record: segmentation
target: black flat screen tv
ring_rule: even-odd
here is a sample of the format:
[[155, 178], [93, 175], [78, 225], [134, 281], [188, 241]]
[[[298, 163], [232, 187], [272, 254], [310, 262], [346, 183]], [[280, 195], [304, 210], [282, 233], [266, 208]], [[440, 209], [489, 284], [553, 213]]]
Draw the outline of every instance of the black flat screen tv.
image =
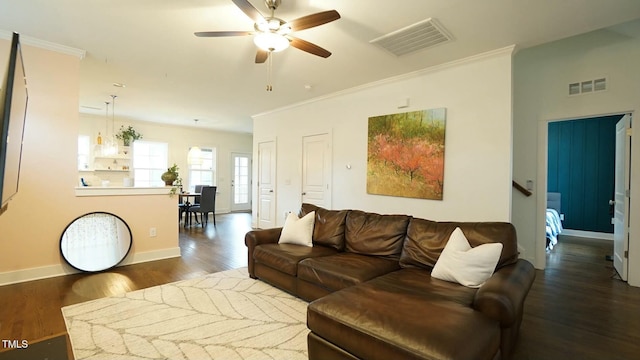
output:
[[9, 57], [3, 81], [0, 85], [0, 195], [1, 202], [0, 207], [0, 214], [4, 213], [8, 205], [8, 202], [18, 191], [23, 139], [28, 98], [26, 79], [19, 39], [19, 34], [13, 33]]

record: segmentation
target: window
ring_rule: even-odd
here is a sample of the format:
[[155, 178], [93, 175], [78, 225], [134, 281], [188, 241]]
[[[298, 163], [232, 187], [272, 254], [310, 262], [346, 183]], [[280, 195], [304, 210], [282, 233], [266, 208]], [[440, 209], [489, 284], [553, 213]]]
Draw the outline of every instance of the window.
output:
[[197, 157], [195, 163], [189, 164], [189, 191], [194, 191], [196, 185], [216, 185], [215, 175], [216, 169], [216, 148], [202, 148], [198, 159]]
[[135, 186], [147, 187], [164, 186], [161, 176], [167, 170], [168, 156], [168, 143], [137, 140], [133, 144], [133, 158], [134, 180]]
[[78, 170], [88, 170], [90, 162], [90, 137], [87, 135], [78, 135], [78, 155], [77, 162]]

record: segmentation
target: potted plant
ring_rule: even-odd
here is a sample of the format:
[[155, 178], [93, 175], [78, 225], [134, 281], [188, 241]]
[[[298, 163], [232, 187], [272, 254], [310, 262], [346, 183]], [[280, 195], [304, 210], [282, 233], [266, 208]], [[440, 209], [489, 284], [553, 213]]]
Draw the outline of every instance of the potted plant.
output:
[[123, 141], [124, 146], [130, 146], [131, 142], [138, 139], [142, 138], [142, 135], [135, 130], [132, 126], [128, 126], [126, 129], [124, 126], [120, 126], [119, 133], [116, 134], [116, 138], [119, 139]]
[[178, 170], [179, 172], [179, 167], [175, 163], [170, 167], [168, 168], [166, 172], [161, 175], [161, 179], [164, 181], [166, 186], [179, 185], [180, 185], [182, 180], [179, 175]]

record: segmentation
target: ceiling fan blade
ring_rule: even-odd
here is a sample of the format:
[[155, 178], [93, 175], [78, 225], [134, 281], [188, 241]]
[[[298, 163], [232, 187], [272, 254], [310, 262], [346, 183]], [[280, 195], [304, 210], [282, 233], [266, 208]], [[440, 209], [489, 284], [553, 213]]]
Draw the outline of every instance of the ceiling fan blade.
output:
[[255, 59], [255, 63], [264, 63], [268, 58], [270, 53], [267, 51], [263, 51], [265, 50], [258, 49], [256, 55]]
[[235, 5], [239, 8], [250, 18], [256, 23], [264, 19], [264, 16], [247, 0], [232, 0]]
[[340, 19], [340, 14], [335, 10], [330, 10], [305, 16], [294, 20], [288, 23], [291, 27], [292, 31], [297, 31], [306, 29], [325, 24], [326, 23]]
[[253, 34], [253, 32], [245, 31], [206, 31], [202, 32], [194, 32], [195, 36], [200, 37], [219, 37], [240, 36], [244, 36]]
[[290, 45], [303, 51], [325, 58], [329, 57], [332, 53], [327, 50], [307, 41], [297, 38], [293, 37], [289, 37], [291, 41]]

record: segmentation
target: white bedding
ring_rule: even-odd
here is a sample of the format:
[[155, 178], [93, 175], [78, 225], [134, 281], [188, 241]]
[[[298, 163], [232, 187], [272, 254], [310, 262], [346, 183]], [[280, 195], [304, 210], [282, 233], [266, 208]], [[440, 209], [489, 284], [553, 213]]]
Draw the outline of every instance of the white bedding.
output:
[[558, 242], [557, 237], [562, 231], [563, 229], [559, 214], [556, 210], [552, 209], [547, 209], [546, 214], [546, 236], [549, 241], [547, 243], [547, 250], [551, 250]]

